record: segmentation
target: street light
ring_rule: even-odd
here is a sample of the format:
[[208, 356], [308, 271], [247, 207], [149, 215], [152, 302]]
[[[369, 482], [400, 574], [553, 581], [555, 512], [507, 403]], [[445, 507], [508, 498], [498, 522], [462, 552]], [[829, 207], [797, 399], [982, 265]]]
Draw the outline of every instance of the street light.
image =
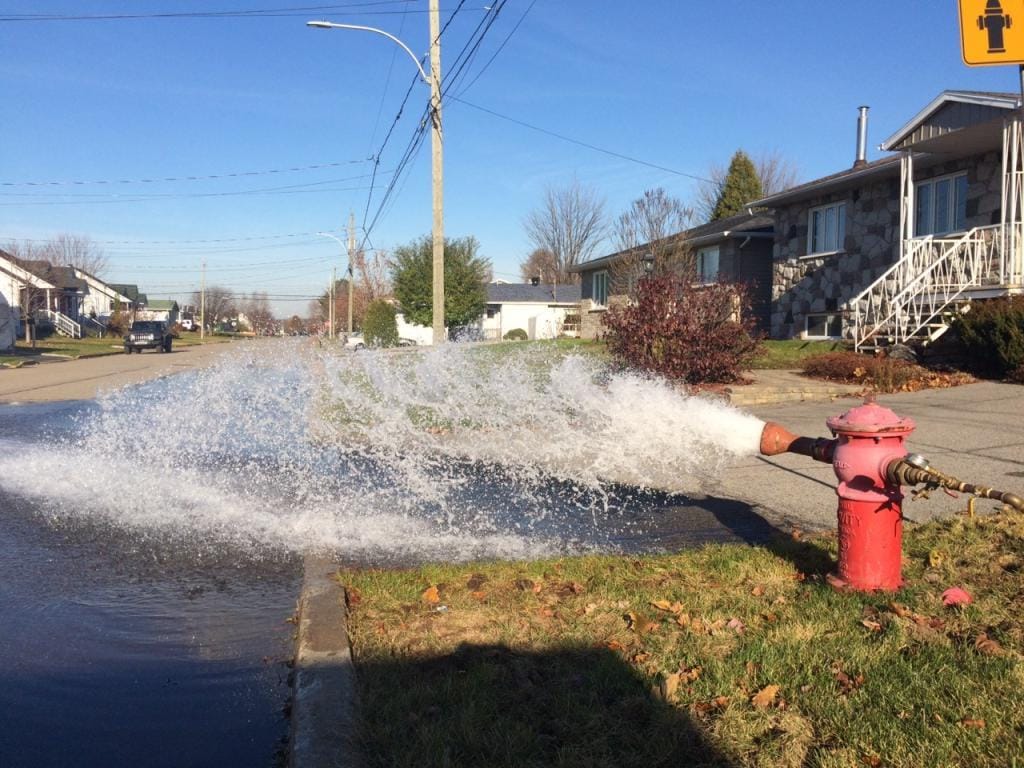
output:
[[324, 21], [308, 21], [307, 26], [324, 29], [348, 29], [372, 32], [386, 37], [399, 45], [415, 63], [421, 78], [431, 89], [430, 108], [432, 131], [432, 205], [433, 211], [432, 232], [433, 248], [432, 271], [432, 289], [433, 341], [436, 345], [445, 341], [444, 302], [443, 168], [443, 144], [441, 112], [440, 16], [438, 0], [429, 0], [430, 74], [425, 71], [419, 60], [406, 44], [393, 35], [383, 30], [373, 27]]
[[[348, 277], [348, 300], [347, 323], [347, 333], [350, 337], [353, 332], [352, 322], [353, 314], [352, 310], [353, 304], [353, 282], [352, 255], [350, 251], [347, 271]], [[343, 253], [345, 253], [346, 245], [340, 238], [329, 233], [323, 232], [318, 232], [317, 234], [334, 240], [340, 244]], [[334, 286], [332, 283], [331, 315], [332, 313], [332, 331], [333, 329], [333, 319], [334, 305], [333, 296]]]

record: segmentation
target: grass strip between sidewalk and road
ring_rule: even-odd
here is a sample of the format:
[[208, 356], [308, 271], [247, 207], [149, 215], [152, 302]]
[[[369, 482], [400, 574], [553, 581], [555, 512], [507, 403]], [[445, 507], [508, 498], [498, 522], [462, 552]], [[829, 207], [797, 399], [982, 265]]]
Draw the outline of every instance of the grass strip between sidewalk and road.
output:
[[[350, 635], [359, 683], [360, 740], [368, 766], [824, 766], [1024, 766], [1024, 517], [1002, 514], [929, 523], [906, 533], [904, 572], [908, 585], [896, 595], [835, 592], [823, 579], [836, 557], [836, 538], [781, 537], [771, 546], [713, 545], [670, 555], [634, 557], [589, 556], [532, 562], [429, 565], [405, 570], [343, 570], [338, 577], [346, 588]], [[941, 594], [950, 586], [961, 586], [975, 598], [969, 605], [946, 607]]]
[[[60, 336], [54, 336], [38, 340], [34, 347], [30, 342], [18, 341], [13, 354], [0, 355], [0, 366], [17, 367], [24, 364], [33, 362], [43, 355], [63, 357], [73, 359], [120, 354], [124, 353], [123, 339], [116, 337], [88, 337], [76, 339]], [[180, 348], [212, 343], [225, 343], [231, 341], [230, 337], [208, 336], [205, 340], [201, 340], [198, 334], [187, 334], [173, 340], [173, 345]]]

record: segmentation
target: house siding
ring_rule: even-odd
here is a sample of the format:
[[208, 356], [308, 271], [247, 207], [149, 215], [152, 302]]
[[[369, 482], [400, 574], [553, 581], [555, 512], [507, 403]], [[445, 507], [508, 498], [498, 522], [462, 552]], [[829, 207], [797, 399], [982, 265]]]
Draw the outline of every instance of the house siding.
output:
[[[807, 315], [843, 310], [845, 303], [865, 289], [896, 261], [899, 251], [900, 223], [899, 172], [855, 189], [816, 196], [775, 210], [776, 232], [773, 256], [773, 280], [770, 323], [772, 336], [778, 338], [798, 337], [804, 331]], [[968, 174], [967, 229], [999, 223], [1001, 215], [1001, 157], [994, 151], [915, 170], [914, 183], [965, 170]], [[843, 252], [807, 257], [809, 212], [812, 208], [838, 202], [846, 203], [846, 233]]]

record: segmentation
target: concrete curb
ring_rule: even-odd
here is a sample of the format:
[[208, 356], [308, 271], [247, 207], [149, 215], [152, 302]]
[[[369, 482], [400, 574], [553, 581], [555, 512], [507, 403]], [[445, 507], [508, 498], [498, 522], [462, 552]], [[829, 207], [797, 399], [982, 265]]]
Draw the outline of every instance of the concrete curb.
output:
[[289, 763], [292, 768], [357, 768], [361, 763], [353, 737], [355, 721], [355, 675], [348, 638], [344, 590], [333, 577], [336, 567], [329, 559], [309, 557], [304, 563], [304, 579], [298, 607], [298, 621], [291, 716]]

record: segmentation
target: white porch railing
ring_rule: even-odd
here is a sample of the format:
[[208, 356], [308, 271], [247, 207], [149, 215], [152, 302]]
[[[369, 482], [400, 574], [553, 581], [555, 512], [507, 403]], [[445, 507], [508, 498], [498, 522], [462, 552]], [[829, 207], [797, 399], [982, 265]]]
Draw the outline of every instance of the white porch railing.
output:
[[47, 309], [40, 309], [35, 312], [37, 318], [43, 317], [53, 324], [57, 332], [62, 335], [77, 339], [82, 338], [82, 329], [81, 325], [62, 313]]
[[98, 337], [103, 335], [106, 331], [106, 325], [97, 319], [83, 315], [79, 319], [83, 333]]
[[915, 337], [937, 338], [948, 326], [945, 314], [967, 302], [966, 291], [972, 288], [1020, 283], [1020, 253], [1014, 258], [1005, 258], [1007, 237], [1002, 224], [972, 229], [959, 238], [922, 237], [904, 242], [904, 256], [866, 289], [848, 302], [853, 318], [853, 338], [857, 350], [883, 337], [891, 343], [903, 343]]

